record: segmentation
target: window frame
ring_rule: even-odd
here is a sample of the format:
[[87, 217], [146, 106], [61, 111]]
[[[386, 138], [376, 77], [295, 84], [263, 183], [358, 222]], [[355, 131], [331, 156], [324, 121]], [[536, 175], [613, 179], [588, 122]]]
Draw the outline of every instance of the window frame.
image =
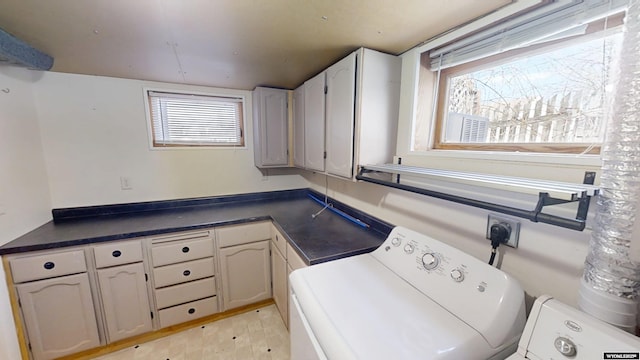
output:
[[[190, 90], [189, 87], [169, 88], [143, 87], [143, 92], [148, 139], [149, 149], [154, 150], [219, 150], [242, 149], [247, 149], [247, 113], [247, 101], [248, 97], [247, 92], [239, 90], [229, 89], [212, 89], [213, 91]], [[168, 144], [156, 142], [155, 138], [152, 114], [151, 92], [190, 96], [210, 97], [215, 98], [231, 98], [239, 100], [239, 104], [240, 118], [238, 122], [239, 129], [241, 133], [241, 145], [234, 144], [188, 143], [180, 143]]]
[[[446, 121], [445, 116], [448, 106], [449, 77], [487, 68], [509, 62], [525, 55], [538, 54], [574, 43], [587, 41], [591, 38], [597, 38], [609, 35], [603, 32], [619, 31], [622, 26], [625, 13], [620, 13], [598, 20], [589, 24], [584, 34], [517, 49], [507, 51], [478, 60], [444, 69], [433, 71], [429, 69], [429, 51], [421, 52], [420, 57], [422, 65], [419, 70], [421, 80], [425, 71], [435, 73], [434, 80], [435, 89], [434, 94], [435, 99], [416, 99], [420, 105], [429, 102], [436, 106], [431, 122], [432, 131], [429, 133], [432, 138], [428, 141], [431, 150], [439, 150], [448, 151], [452, 150], [473, 151], [495, 151], [505, 153], [531, 153], [564, 154], [572, 155], [583, 154], [596, 155], [600, 154], [602, 143], [584, 143], [456, 143], [443, 141]], [[419, 88], [429, 85], [420, 81]]]
[[[501, 29], [509, 25], [509, 18], [532, 18], [550, 10], [561, 10], [575, 0], [560, 0], [552, 2], [536, 0], [522, 0], [509, 5], [487, 16], [422, 43], [400, 55], [402, 62], [402, 76], [396, 150], [393, 162], [411, 166], [525, 177], [568, 182], [581, 182], [586, 171], [599, 172], [602, 165], [601, 155], [594, 154], [543, 153], [471, 150], [442, 150], [433, 148], [434, 130], [433, 116], [435, 96], [434, 75], [432, 71], [420, 71], [431, 64], [431, 59], [425, 59], [422, 54], [454, 42], [467, 36], [481, 32], [485, 29], [493, 29], [495, 24], [504, 20], [504, 25]], [[483, 195], [485, 191], [477, 191], [469, 189], [467, 196]]]

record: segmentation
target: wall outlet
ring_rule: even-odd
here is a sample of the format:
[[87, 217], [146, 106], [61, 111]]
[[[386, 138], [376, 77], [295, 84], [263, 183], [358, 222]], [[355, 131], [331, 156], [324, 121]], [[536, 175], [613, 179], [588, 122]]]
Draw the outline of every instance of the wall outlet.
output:
[[488, 217], [486, 233], [486, 238], [490, 240], [490, 230], [492, 225], [497, 224], [502, 224], [506, 226], [509, 230], [509, 235], [506, 243], [502, 244], [510, 247], [517, 248], [519, 239], [520, 223], [519, 221], [509, 217], [502, 215], [489, 214]]

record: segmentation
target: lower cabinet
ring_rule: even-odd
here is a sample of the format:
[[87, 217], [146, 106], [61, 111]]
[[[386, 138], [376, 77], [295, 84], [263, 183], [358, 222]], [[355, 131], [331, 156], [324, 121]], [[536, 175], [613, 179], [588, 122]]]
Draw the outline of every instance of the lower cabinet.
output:
[[272, 224], [269, 220], [214, 228], [218, 247], [222, 301], [224, 311], [268, 299], [272, 297], [271, 278], [270, 245]]
[[152, 329], [151, 312], [148, 297], [144, 267], [142, 262], [98, 270], [98, 278], [109, 343], [129, 337], [151, 331]]
[[35, 359], [52, 359], [96, 347], [101, 345], [93, 302], [87, 273], [65, 276], [16, 285], [32, 354]]
[[134, 240], [111, 242], [101, 245], [97, 245], [92, 247], [98, 282], [99, 296], [101, 304], [107, 343], [148, 332], [153, 330], [150, 305], [146, 280], [147, 278], [143, 262], [142, 241], [139, 239]]
[[287, 328], [289, 327], [289, 288], [288, 279], [290, 274], [293, 270], [307, 266], [306, 264], [275, 226], [274, 225], [271, 246], [271, 258], [272, 288], [274, 301]]
[[286, 292], [287, 308], [285, 313], [281, 310], [281, 315], [283, 319], [288, 326], [290, 320], [289, 317], [289, 306], [294, 306], [288, 303], [290, 299], [289, 292], [289, 286], [288, 281], [290, 274], [294, 271], [298, 269], [303, 268], [308, 266], [303, 260], [297, 253], [295, 249], [288, 243], [286, 245], [287, 262], [286, 263], [286, 273], [285, 277], [286, 283]]
[[292, 268], [306, 266], [282, 234], [268, 220], [201, 230], [173, 233], [141, 239], [109, 242], [101, 244], [12, 255], [8, 259], [12, 281], [8, 284], [15, 288], [30, 355], [35, 360], [48, 360], [72, 354], [152, 331], [246, 305], [273, 298], [284, 321], [288, 327], [288, 276]]
[[271, 269], [270, 267], [269, 240], [256, 242], [219, 249], [222, 284], [222, 289], [223, 301], [225, 310], [234, 308], [271, 298]]
[[276, 246], [272, 244], [271, 259], [272, 285], [273, 295], [274, 301], [279, 311], [286, 326], [288, 327], [288, 277], [287, 262], [286, 258]]
[[304, 261], [297, 253], [295, 249], [289, 244], [287, 244], [287, 259], [288, 265], [290, 269], [289, 273], [298, 269], [303, 268], [309, 266]]

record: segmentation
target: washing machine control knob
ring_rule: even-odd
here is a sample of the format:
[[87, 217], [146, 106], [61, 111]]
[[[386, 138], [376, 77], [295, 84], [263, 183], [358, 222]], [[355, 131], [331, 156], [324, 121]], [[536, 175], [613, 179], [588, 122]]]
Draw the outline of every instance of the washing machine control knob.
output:
[[414, 246], [410, 244], [406, 244], [408, 245], [405, 245], [404, 249], [405, 253], [410, 254], [414, 252]]
[[456, 268], [457, 269], [453, 269], [450, 273], [451, 278], [455, 281], [458, 282], [462, 282], [464, 279], [464, 274], [461, 270]]
[[438, 266], [440, 261], [438, 257], [433, 253], [427, 253], [422, 256], [422, 260], [423, 266], [425, 269], [430, 270], [434, 269]]
[[400, 245], [401, 244], [401, 240], [397, 237], [396, 237], [391, 240], [392, 245], [396, 246], [396, 247]]
[[563, 337], [557, 337], [554, 342], [554, 345], [557, 350], [563, 355], [567, 357], [573, 357], [577, 354], [576, 346], [570, 339]]

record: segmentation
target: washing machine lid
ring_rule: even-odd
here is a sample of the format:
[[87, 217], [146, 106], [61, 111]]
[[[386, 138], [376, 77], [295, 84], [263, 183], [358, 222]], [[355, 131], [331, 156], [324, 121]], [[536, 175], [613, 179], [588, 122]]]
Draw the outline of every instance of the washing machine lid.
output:
[[290, 278], [292, 293], [297, 297], [303, 313], [328, 359], [408, 359], [412, 358], [437, 359], [486, 359], [496, 353], [479, 333], [396, 275], [369, 254], [366, 254], [293, 271]]

